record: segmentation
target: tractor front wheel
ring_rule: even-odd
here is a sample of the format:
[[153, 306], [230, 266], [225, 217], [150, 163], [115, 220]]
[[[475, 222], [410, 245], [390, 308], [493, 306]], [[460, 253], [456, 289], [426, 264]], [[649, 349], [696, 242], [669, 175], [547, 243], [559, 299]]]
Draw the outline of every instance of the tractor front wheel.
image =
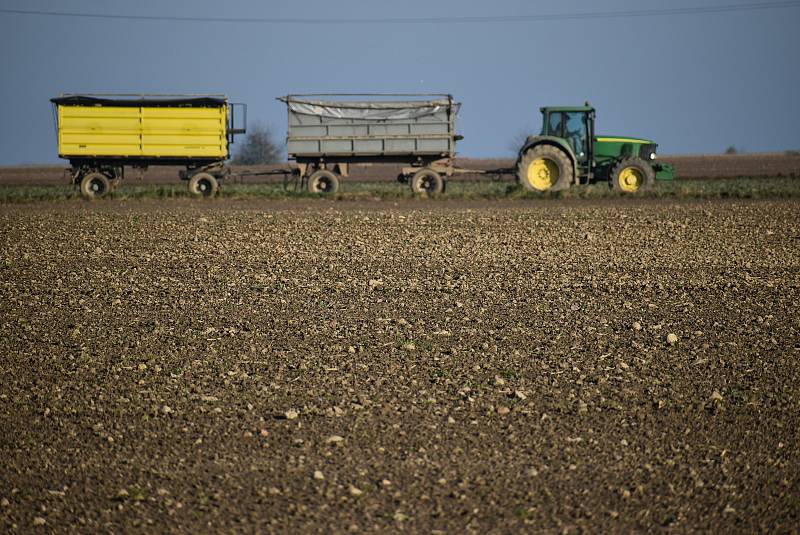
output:
[[623, 159], [613, 166], [609, 179], [611, 187], [615, 190], [626, 193], [633, 193], [647, 189], [653, 186], [655, 179], [655, 174], [651, 166], [641, 158], [634, 157]]
[[539, 145], [527, 150], [519, 161], [517, 167], [517, 179], [526, 190], [541, 192], [548, 191], [557, 191], [569, 188], [574, 179], [574, 174], [572, 164], [565, 152], [555, 146], [547, 145]]

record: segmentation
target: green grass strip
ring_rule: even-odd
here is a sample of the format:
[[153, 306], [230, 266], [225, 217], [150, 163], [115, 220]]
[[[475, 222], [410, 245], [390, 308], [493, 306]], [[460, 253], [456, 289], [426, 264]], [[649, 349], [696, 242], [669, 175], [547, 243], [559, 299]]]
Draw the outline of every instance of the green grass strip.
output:
[[[722, 199], [796, 198], [800, 197], [800, 178], [732, 178], [728, 179], [685, 180], [657, 182], [652, 189], [632, 194], [624, 194], [614, 191], [605, 184], [595, 184], [587, 186], [576, 186], [560, 192], [546, 193], [529, 192], [515, 183], [484, 181], [449, 181], [445, 192], [435, 198], [444, 200], [451, 199], [459, 200], [605, 198], [653, 198]], [[342, 181], [340, 191], [332, 198], [338, 200], [394, 200], [416, 198], [407, 185], [390, 182], [352, 182]], [[0, 185], [0, 203], [26, 203], [46, 201], [59, 201], [80, 200], [79, 193], [75, 187], [61, 185], [37, 186]], [[221, 186], [219, 196], [223, 198], [260, 199], [275, 199], [282, 200], [323, 198], [324, 196], [285, 188], [280, 184], [229, 184]], [[184, 184], [168, 185], [123, 185], [108, 195], [107, 200], [190, 198], [189, 194]]]

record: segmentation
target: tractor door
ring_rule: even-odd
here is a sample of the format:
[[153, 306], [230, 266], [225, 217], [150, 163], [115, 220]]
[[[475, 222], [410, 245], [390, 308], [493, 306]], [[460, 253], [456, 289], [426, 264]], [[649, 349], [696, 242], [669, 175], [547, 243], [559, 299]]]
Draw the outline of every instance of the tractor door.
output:
[[563, 137], [570, 143], [579, 162], [584, 165], [590, 152], [589, 141], [589, 132], [587, 116], [587, 112], [568, 112], [563, 114], [565, 115], [565, 127]]
[[589, 120], [587, 112], [573, 112], [551, 111], [547, 119], [545, 135], [555, 136], [565, 139], [571, 146], [579, 162], [583, 164], [587, 161], [591, 148], [589, 144], [590, 135], [589, 132]]

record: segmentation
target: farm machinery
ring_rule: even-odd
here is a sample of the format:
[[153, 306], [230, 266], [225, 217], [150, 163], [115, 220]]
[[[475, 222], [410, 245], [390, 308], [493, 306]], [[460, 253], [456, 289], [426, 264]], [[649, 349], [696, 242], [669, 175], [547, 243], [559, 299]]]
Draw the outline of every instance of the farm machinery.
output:
[[456, 142], [463, 138], [456, 134], [455, 121], [460, 105], [448, 94], [403, 93], [391, 94], [334, 94], [287, 95], [278, 99], [286, 104], [288, 113], [287, 144], [289, 158], [296, 162], [296, 174], [309, 192], [328, 194], [338, 191], [340, 178], [348, 177], [350, 164], [403, 164], [398, 180], [409, 185], [414, 193], [438, 194], [444, 190], [446, 177], [465, 172], [453, 165]]
[[[588, 104], [577, 107], [542, 107], [543, 123], [540, 134], [528, 137], [519, 151], [515, 167], [506, 169], [480, 170], [459, 168], [454, 163], [456, 142], [463, 137], [456, 134], [455, 119], [460, 106], [451, 95], [291, 95], [280, 98], [288, 107], [288, 156], [297, 163], [296, 175], [302, 178], [310, 192], [331, 193], [338, 191], [340, 178], [347, 177], [349, 164], [405, 163], [397, 180], [408, 184], [415, 193], [439, 194], [443, 191], [448, 177], [461, 174], [502, 176], [515, 175], [519, 183], [528, 190], [544, 192], [562, 190], [572, 185], [606, 181], [616, 190], [631, 193], [650, 187], [656, 179], [672, 180], [674, 171], [670, 165], [656, 161], [656, 143], [650, 140], [628, 137], [595, 135], [595, 109]], [[353, 96], [369, 98], [360, 100], [340, 99]], [[334, 98], [320, 101], [321, 96]]]
[[[220, 183], [231, 172], [225, 164], [235, 135], [246, 133], [246, 105], [238, 103], [231, 103], [225, 95], [146, 94], [64, 94], [52, 99], [58, 140], [59, 156], [70, 161], [70, 181], [79, 188], [82, 196], [88, 199], [104, 197], [124, 179], [126, 166], [143, 170], [150, 166], [160, 165], [185, 167], [179, 174], [180, 179], [187, 181], [190, 194], [199, 197], [215, 195]], [[235, 109], [243, 119], [237, 123]]]
[[[606, 181], [617, 191], [632, 193], [649, 187], [658, 179], [673, 179], [672, 166], [656, 161], [656, 143], [647, 139], [595, 135], [595, 109], [589, 106], [541, 108], [542, 126], [540, 134], [528, 137], [520, 149], [514, 168], [486, 170], [466, 169], [455, 166], [456, 142], [462, 139], [455, 126], [460, 104], [449, 94], [406, 93], [402, 94], [309, 94], [280, 97], [288, 111], [287, 146], [292, 168], [259, 172], [241, 172], [238, 176], [277, 174], [295, 177], [310, 193], [331, 194], [338, 190], [340, 179], [348, 177], [351, 165], [402, 164], [398, 180], [409, 185], [413, 193], [435, 195], [444, 191], [447, 179], [455, 175], [514, 176], [525, 189], [542, 192], [562, 190], [572, 185]], [[60, 157], [69, 159], [71, 180], [86, 198], [102, 197], [123, 179], [125, 166], [143, 169], [151, 165], [175, 165], [185, 167], [178, 175], [188, 182], [189, 193], [196, 196], [216, 195], [221, 180], [233, 174], [225, 164], [234, 135], [245, 133], [246, 111], [244, 104], [230, 103], [225, 95], [85, 95], [63, 95], [52, 100], [56, 114]], [[240, 108], [243, 121], [236, 121], [234, 110]]]
[[558, 191], [569, 187], [573, 184], [585, 184], [606, 180], [615, 190], [632, 193], [652, 186], [655, 180], [671, 180], [674, 174], [672, 166], [656, 161], [657, 144], [650, 140], [628, 137], [595, 135], [596, 110], [587, 103], [582, 107], [544, 107], [540, 109], [543, 120], [540, 134], [528, 137], [519, 151], [515, 170], [518, 180], [526, 189], [534, 191]]

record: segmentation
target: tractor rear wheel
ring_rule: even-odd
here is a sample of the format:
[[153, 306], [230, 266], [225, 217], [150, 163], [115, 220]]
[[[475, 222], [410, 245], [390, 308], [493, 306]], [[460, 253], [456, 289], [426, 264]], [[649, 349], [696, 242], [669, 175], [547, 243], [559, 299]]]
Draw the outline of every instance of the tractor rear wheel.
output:
[[80, 194], [86, 199], [96, 199], [101, 198], [108, 194], [111, 190], [111, 183], [108, 177], [102, 173], [98, 172], [90, 172], [83, 176], [80, 182]]
[[308, 180], [308, 190], [310, 193], [333, 194], [337, 192], [339, 188], [339, 181], [336, 175], [332, 172], [324, 169], [320, 169], [313, 173]]
[[417, 194], [421, 194], [436, 195], [442, 193], [444, 189], [444, 182], [440, 174], [433, 170], [425, 168], [418, 171], [413, 175], [410, 181], [410, 185], [413, 192]]
[[616, 164], [612, 168], [609, 179], [610, 185], [614, 190], [626, 193], [633, 193], [647, 189], [653, 186], [655, 179], [655, 174], [652, 168], [647, 162], [640, 158], [636, 157], [622, 159]]
[[188, 188], [190, 194], [196, 197], [208, 197], [213, 196], [219, 191], [219, 185], [217, 180], [212, 174], [201, 172], [192, 176], [189, 181]]
[[517, 165], [517, 179], [527, 190], [540, 192], [549, 191], [557, 191], [569, 188], [574, 179], [573, 166], [567, 155], [559, 148], [549, 145], [537, 145], [525, 152]]

